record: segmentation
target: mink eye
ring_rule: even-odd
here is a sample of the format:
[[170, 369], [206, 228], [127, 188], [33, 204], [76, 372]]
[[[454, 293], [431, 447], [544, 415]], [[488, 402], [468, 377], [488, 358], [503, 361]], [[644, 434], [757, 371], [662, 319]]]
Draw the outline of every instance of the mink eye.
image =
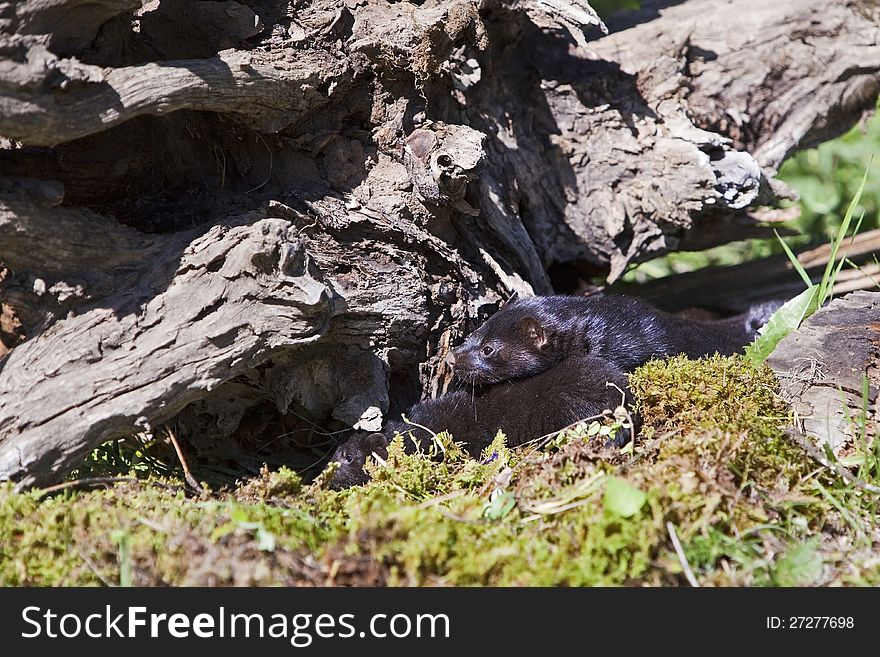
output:
[[482, 354], [485, 356], [491, 356], [494, 352], [495, 351], [492, 346], [487, 345], [482, 348]]

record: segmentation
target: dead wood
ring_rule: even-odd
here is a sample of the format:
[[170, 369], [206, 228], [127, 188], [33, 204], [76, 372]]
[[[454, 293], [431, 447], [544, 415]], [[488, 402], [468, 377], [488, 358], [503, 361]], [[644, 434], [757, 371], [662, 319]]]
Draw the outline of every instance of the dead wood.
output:
[[783, 340], [768, 360], [781, 382], [783, 398], [796, 410], [800, 430], [819, 447], [827, 446], [838, 457], [849, 454], [856, 448], [870, 450], [876, 437], [878, 412], [878, 390], [880, 386], [880, 292], [859, 291], [835, 300], [806, 320], [802, 327]]

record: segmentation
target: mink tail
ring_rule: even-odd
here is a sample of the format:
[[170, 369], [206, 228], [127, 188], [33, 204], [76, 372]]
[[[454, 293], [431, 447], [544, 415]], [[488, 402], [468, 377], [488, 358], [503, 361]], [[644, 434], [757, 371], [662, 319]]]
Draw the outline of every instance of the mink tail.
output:
[[772, 300], [753, 305], [744, 315], [745, 325], [746, 330], [756, 336], [758, 331], [785, 302], [781, 300]]

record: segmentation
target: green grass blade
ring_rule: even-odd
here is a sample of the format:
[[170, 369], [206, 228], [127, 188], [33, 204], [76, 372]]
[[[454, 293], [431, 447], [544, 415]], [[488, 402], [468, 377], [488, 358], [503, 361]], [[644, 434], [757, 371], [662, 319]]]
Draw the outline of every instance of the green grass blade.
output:
[[808, 274], [795, 255], [779, 235], [777, 231], [774, 228], [774, 233], [793, 266], [804, 282], [807, 287], [811, 286], [812, 282]]
[[863, 193], [873, 159], [873, 157], [866, 168], [859, 186], [848, 207], [840, 227], [831, 242], [831, 253], [820, 283], [819, 307], [825, 302], [830, 294], [835, 278], [835, 263], [840, 246], [848, 233], [850, 224], [854, 213]]
[[[850, 266], [853, 269], [858, 271], [866, 278], [872, 281], [875, 287], [880, 288], [880, 280], [879, 280], [867, 272], [858, 264], [846, 257], [846, 264]], [[880, 264], [875, 257], [873, 263], [864, 263], [867, 264], [873, 264], [875, 267], [880, 268]]]
[[[833, 292], [833, 288], [837, 277], [843, 266], [847, 261], [846, 253], [848, 253], [848, 249], [841, 257], [838, 265], [834, 271], [829, 282], [828, 291], [829, 289], [829, 297]], [[851, 248], [856, 236], [859, 232], [865, 213], [863, 210], [850, 239], [849, 247]]]

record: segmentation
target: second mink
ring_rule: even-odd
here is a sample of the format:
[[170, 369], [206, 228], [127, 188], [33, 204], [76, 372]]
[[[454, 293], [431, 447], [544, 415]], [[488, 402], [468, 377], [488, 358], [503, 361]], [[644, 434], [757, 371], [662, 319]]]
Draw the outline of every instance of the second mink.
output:
[[[358, 433], [337, 448], [331, 460], [340, 464], [330, 484], [338, 489], [364, 483], [369, 479], [363, 468], [366, 459], [373, 453], [384, 459], [387, 455], [387, 447], [397, 433], [403, 435], [405, 451], [411, 453], [416, 450], [418, 441], [423, 447], [430, 444], [432, 434], [447, 431], [473, 458], [478, 458], [500, 430], [505, 434], [508, 446], [515, 447], [558, 431], [576, 422], [597, 416], [622, 404], [628, 407], [632, 402], [625, 374], [606, 361], [596, 358], [569, 358], [536, 376], [524, 380], [473, 389], [461, 389], [414, 405], [405, 413], [409, 422], [390, 421], [381, 433]], [[633, 438], [633, 429], [637, 430], [638, 418], [632, 417], [635, 427], [623, 427], [609, 442], [620, 447]]]

